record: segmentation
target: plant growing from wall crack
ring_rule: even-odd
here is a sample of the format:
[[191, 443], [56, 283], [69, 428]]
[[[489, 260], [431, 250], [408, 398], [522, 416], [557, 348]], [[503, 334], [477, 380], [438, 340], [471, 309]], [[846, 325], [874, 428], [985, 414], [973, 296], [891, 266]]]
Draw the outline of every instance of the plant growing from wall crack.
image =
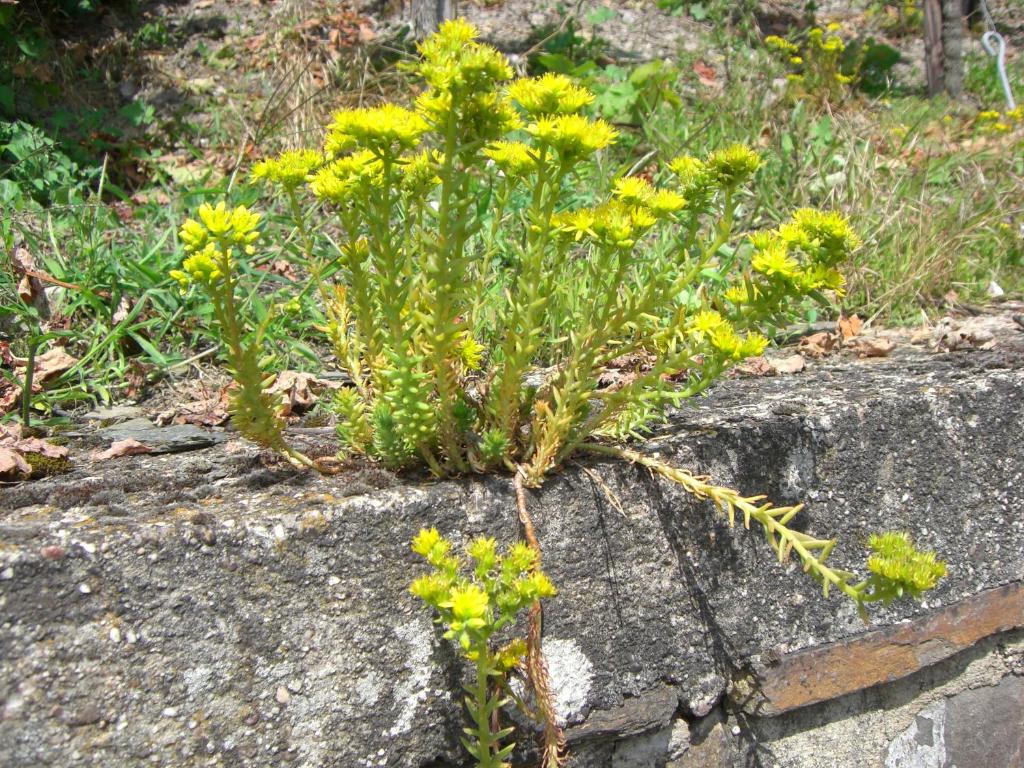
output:
[[[501, 53], [477, 42], [474, 27], [456, 19], [420, 46], [421, 57], [411, 68], [427, 84], [411, 110], [394, 104], [338, 111], [321, 150], [291, 151], [258, 164], [252, 177], [275, 188], [291, 213], [338, 365], [353, 379], [336, 400], [342, 455], [365, 455], [396, 468], [422, 463], [436, 476], [507, 470], [532, 487], [581, 449], [641, 463], [727, 512], [758, 523], [781, 560], [793, 554], [826, 591], [836, 587], [859, 604], [922, 591], [942, 574], [927, 568], [909, 542], [882, 541], [867, 582], [825, 564], [834, 544], [787, 527], [799, 507], [781, 507], [719, 487], [648, 456], [609, 444], [642, 433], [667, 408], [703, 391], [731, 365], [766, 348], [765, 329], [786, 322], [806, 300], [824, 301], [844, 284], [837, 267], [859, 243], [841, 215], [802, 208], [777, 228], [739, 237], [733, 230], [736, 211], [761, 158], [746, 146], [728, 146], [699, 158], [686, 155], [672, 159], [658, 185], [637, 177], [616, 178], [608, 195], [591, 206], [571, 205], [575, 179], [617, 136], [611, 124], [581, 115], [594, 96], [561, 74], [512, 80], [512, 69]], [[268, 394], [260, 343], [270, 317], [252, 323], [238, 313], [238, 259], [247, 258], [261, 240], [256, 213], [205, 206], [180, 232], [188, 257], [176, 275], [184, 289], [195, 283], [209, 294], [236, 384], [231, 401], [232, 420], [242, 434], [301, 465], [322, 467], [288, 444], [278, 401]], [[481, 765], [499, 765], [507, 750], [505, 730], [484, 733], [504, 696], [491, 690], [508, 668], [489, 644], [491, 635], [531, 601], [531, 637], [539, 641], [539, 600], [554, 593], [549, 584], [528, 593], [494, 575], [527, 557], [520, 549], [498, 560], [493, 543], [473, 543], [474, 576], [462, 578], [444, 540], [428, 531], [413, 546], [436, 570], [413, 588], [434, 609], [477, 670], [468, 705], [474, 724], [466, 746]], [[640, 361], [635, 374], [602, 387], [603, 375], [630, 356]], [[545, 765], [560, 763], [557, 737], [547, 743]], [[551, 702], [541, 702], [549, 734], [555, 732]], [[313, 197], [312, 215], [302, 208], [305, 194]], [[566, 322], [551, 334], [554, 312]], [[511, 580], [520, 587], [530, 565]], [[538, 372], [541, 359], [555, 364]]]

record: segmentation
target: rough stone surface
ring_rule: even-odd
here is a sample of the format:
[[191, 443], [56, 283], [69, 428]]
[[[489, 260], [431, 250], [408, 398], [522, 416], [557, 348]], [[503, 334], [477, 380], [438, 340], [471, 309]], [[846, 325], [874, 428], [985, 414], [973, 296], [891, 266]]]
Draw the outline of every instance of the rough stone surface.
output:
[[[94, 465], [83, 460], [71, 474], [0, 490], [0, 750], [6, 766], [462, 766], [460, 688], [466, 670], [406, 586], [421, 567], [407, 545], [421, 525], [434, 525], [461, 543], [482, 532], [511, 542], [517, 531], [510, 482], [500, 477], [436, 483], [416, 476], [397, 479], [372, 468], [326, 479], [271, 465], [253, 449], [229, 442], [187, 455], [135, 456]], [[770, 718], [742, 714], [723, 695], [791, 654], [864, 634], [853, 606], [836, 597], [826, 601], [794, 564], [779, 565], [755, 533], [729, 527], [712, 509], [635, 467], [602, 460], [589, 463], [622, 505], [620, 513], [588, 474], [571, 465], [529, 498], [549, 573], [561, 591], [545, 612], [545, 633], [560, 712], [572, 733], [601, 733], [574, 744], [572, 767], [667, 765], [881, 768], [893, 743], [938, 702], [971, 689], [997, 688], [1023, 673], [1021, 630], [999, 633], [886, 683]], [[792, 377], [724, 382], [709, 398], [681, 411], [642, 449], [779, 503], [808, 502], [796, 524], [817, 535], [839, 536], [834, 565], [860, 571], [867, 532], [900, 527], [950, 560], [950, 577], [922, 604], [898, 604], [873, 611], [874, 630], [933, 614], [1024, 578], [1021, 334], [1007, 329], [994, 350], [934, 355], [903, 346], [886, 359], [858, 362], [837, 358]], [[945, 744], [969, 745], [964, 731], [953, 731], [952, 702], [946, 706]], [[530, 733], [520, 731], [518, 765], [530, 759]], [[996, 703], [963, 699], [965, 709], [998, 711]]]

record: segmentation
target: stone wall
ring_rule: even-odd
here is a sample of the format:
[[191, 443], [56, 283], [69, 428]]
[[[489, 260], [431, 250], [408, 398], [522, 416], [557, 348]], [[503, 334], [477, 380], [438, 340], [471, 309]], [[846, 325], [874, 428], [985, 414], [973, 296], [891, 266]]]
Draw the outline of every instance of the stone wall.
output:
[[[793, 563], [778, 564], [756, 532], [729, 528], [713, 509], [635, 467], [607, 460], [570, 465], [529, 498], [549, 573], [561, 592], [545, 612], [545, 647], [575, 766], [962, 768], [1024, 765], [1024, 525], [1023, 369], [1019, 336], [1011, 332], [993, 350], [936, 355], [906, 347], [879, 361], [831, 360], [796, 376], [726, 381], [709, 398], [679, 412], [642, 449], [781, 504], [805, 500], [800, 528], [840, 539], [833, 563], [860, 571], [866, 534], [884, 528], [902, 528], [949, 560], [949, 577], [922, 603], [878, 607], [865, 627], [847, 599], [823, 596]], [[433, 525], [460, 542], [483, 532], [509, 542], [516, 537], [513, 495], [506, 477], [438, 483], [366, 469], [327, 479], [270, 465], [251, 448], [223, 441], [203, 450], [90, 463], [82, 447], [72, 474], [0, 489], [0, 750], [3, 766], [461, 766], [459, 698], [465, 669], [406, 588], [420, 567], [407, 545], [420, 526]], [[529, 727], [521, 724], [516, 765], [528, 765], [533, 757]]]

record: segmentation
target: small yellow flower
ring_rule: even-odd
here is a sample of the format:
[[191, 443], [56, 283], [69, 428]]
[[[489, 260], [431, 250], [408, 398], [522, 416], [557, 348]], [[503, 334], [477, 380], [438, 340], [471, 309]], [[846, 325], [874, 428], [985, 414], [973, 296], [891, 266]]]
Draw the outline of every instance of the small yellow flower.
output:
[[625, 204], [637, 206], [646, 206], [654, 196], [654, 190], [651, 184], [645, 179], [637, 177], [624, 177], [615, 181], [613, 192], [614, 197]]
[[612, 126], [603, 120], [592, 121], [579, 115], [571, 114], [540, 118], [537, 122], [528, 125], [526, 129], [538, 142], [546, 144], [554, 148], [566, 159], [581, 159], [613, 143], [618, 134]]
[[365, 192], [368, 188], [381, 185], [383, 181], [383, 163], [369, 150], [362, 150], [333, 161], [313, 175], [310, 182], [310, 188], [314, 195], [318, 198], [341, 204], [349, 202], [356, 196]]
[[764, 41], [766, 46], [771, 49], [787, 54], [792, 55], [797, 53], [799, 49], [796, 45], [776, 35], [768, 35]]
[[447, 544], [447, 541], [442, 538], [439, 532], [435, 527], [428, 529], [421, 529], [419, 533], [415, 536], [411, 545], [413, 552], [427, 558], [435, 549], [441, 543]]
[[590, 208], [583, 208], [559, 213], [552, 216], [552, 224], [553, 228], [569, 235], [578, 242], [585, 236], [596, 238], [597, 234], [594, 228], [596, 221], [595, 209]]
[[335, 113], [333, 123], [329, 126], [324, 148], [328, 155], [334, 156], [354, 148], [372, 149], [382, 154], [393, 154], [397, 151], [414, 149], [429, 126], [419, 114], [391, 103], [377, 107], [344, 110]]
[[717, 312], [713, 310], [701, 310], [690, 322], [691, 329], [702, 334], [711, 334], [729, 323]]
[[836, 32], [841, 29], [841, 25], [837, 22], [830, 22], [826, 27], [827, 32]]
[[202, 204], [198, 209], [198, 213], [203, 224], [211, 236], [219, 237], [227, 234], [231, 228], [231, 212], [227, 210], [225, 201], [220, 201], [215, 208], [207, 203]]
[[712, 181], [706, 164], [698, 158], [688, 155], [682, 155], [670, 161], [669, 168], [678, 178], [685, 198], [701, 200]]
[[476, 584], [469, 584], [452, 590], [448, 601], [454, 619], [471, 628], [481, 628], [484, 624], [484, 618], [489, 606], [489, 599], [487, 593]]
[[526, 112], [535, 117], [544, 115], [567, 114], [575, 114], [594, 101], [594, 95], [586, 89], [577, 85], [565, 75], [554, 73], [547, 73], [539, 77], [519, 79], [510, 85], [508, 93], [511, 99], [519, 104]]
[[789, 60], [791, 64], [795, 65], [799, 65], [803, 64], [803, 59], [799, 56], [792, 56]]
[[742, 359], [743, 341], [736, 333], [732, 326], [727, 323], [723, 324], [708, 334], [711, 346], [729, 358], [736, 359]]
[[254, 180], [263, 180], [280, 185], [286, 189], [293, 190], [307, 181], [310, 174], [323, 164], [323, 156], [318, 152], [312, 150], [305, 149], [287, 151], [275, 158], [267, 159], [256, 164], [251, 175]]
[[466, 332], [459, 343], [456, 352], [464, 368], [469, 371], [479, 370], [483, 359], [485, 347], [478, 343], [470, 333]]
[[833, 212], [825, 212], [805, 207], [794, 212], [791, 221], [779, 228], [779, 235], [787, 244], [805, 249], [815, 250], [817, 256], [823, 257], [828, 265], [835, 264], [859, 246], [860, 240], [846, 219], [840, 214]]
[[400, 168], [402, 176], [401, 184], [403, 189], [411, 195], [423, 195], [440, 183], [440, 179], [437, 173], [437, 168], [443, 163], [443, 155], [435, 150], [425, 150], [414, 155], [401, 157]]
[[522, 178], [537, 169], [537, 156], [529, 145], [522, 142], [501, 140], [493, 143], [483, 151], [484, 155], [493, 161], [496, 166], [507, 176], [511, 178]]
[[677, 193], [670, 190], [657, 190], [647, 203], [649, 210], [657, 216], [661, 217], [670, 215], [682, 209], [686, 206], [686, 199]]
[[748, 333], [743, 340], [740, 348], [739, 353], [742, 358], [753, 357], [762, 354], [768, 343], [768, 339], [760, 333]]
[[733, 144], [723, 149], [710, 153], [705, 165], [722, 186], [733, 186], [742, 183], [751, 177], [761, 164], [761, 159], [759, 155], [748, 147], [741, 144]]
[[224, 256], [213, 243], [209, 243], [201, 250], [195, 252], [184, 260], [182, 267], [183, 271], [189, 276], [190, 280], [208, 287], [215, 285], [224, 275], [223, 267]]
[[179, 237], [183, 243], [186, 252], [191, 252], [203, 248], [207, 242], [208, 232], [204, 226], [194, 219], [186, 219], [179, 231]]
[[788, 279], [797, 275], [800, 270], [800, 264], [788, 254], [788, 250], [785, 243], [780, 241], [775, 241], [766, 248], [756, 251], [751, 260], [751, 265], [754, 270], [768, 276], [777, 276]]

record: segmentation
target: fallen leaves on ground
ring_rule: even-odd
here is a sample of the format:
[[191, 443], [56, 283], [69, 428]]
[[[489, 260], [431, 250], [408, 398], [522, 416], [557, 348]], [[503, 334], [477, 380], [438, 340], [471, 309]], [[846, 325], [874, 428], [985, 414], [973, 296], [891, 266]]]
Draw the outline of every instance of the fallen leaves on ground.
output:
[[775, 372], [779, 374], [794, 374], [803, 371], [806, 366], [806, 359], [800, 354], [796, 354], [783, 358], [770, 360], [770, 363]]
[[959, 321], [946, 317], [938, 321], [933, 332], [931, 344], [932, 348], [937, 351], [990, 350], [997, 344], [992, 331], [973, 319]]
[[697, 74], [699, 82], [704, 86], [711, 87], [721, 88], [721, 83], [718, 82], [716, 70], [701, 60], [699, 60], [694, 63], [692, 68], [695, 74]]
[[189, 424], [204, 427], [219, 426], [228, 422], [228, 387], [223, 387], [211, 394], [204, 386], [193, 386], [182, 393], [181, 399], [190, 401], [176, 405], [173, 409], [161, 412], [155, 419], [157, 426]]
[[114, 441], [109, 448], [103, 451], [94, 452], [91, 457], [93, 460], [100, 461], [121, 457], [151, 453], [152, 449], [148, 446], [133, 438], [127, 438], [119, 441]]
[[863, 327], [863, 322], [859, 316], [853, 315], [848, 317], [844, 315], [838, 320], [838, 329], [841, 336], [844, 341], [858, 335]]
[[68, 449], [34, 437], [24, 437], [21, 425], [16, 424], [9, 426], [0, 426], [0, 480], [7, 481], [26, 479], [32, 474], [32, 467], [26, 457], [30, 455], [34, 455], [49, 459], [65, 459], [68, 454]]
[[837, 349], [838, 339], [838, 335], [827, 331], [821, 331], [801, 338], [798, 344], [798, 350], [802, 355], [816, 359], [822, 358], [830, 354]]
[[806, 362], [803, 356], [799, 354], [794, 354], [786, 357], [770, 359], [760, 356], [747, 359], [736, 368], [740, 375], [755, 377], [763, 377], [779, 375], [790, 375], [803, 371], [806, 366]]
[[845, 345], [846, 348], [854, 352], [858, 358], [869, 358], [886, 357], [894, 349], [896, 345], [894, 341], [882, 338], [859, 338], [854, 341]]
[[271, 393], [284, 393], [284, 404], [281, 415], [286, 417], [309, 410], [317, 401], [321, 393], [326, 389], [337, 389], [342, 385], [338, 382], [332, 382], [321, 379], [312, 374], [290, 370], [285, 370], [278, 374], [267, 391]]
[[[78, 363], [77, 359], [66, 352], [65, 348], [57, 346], [42, 354], [35, 356], [33, 374], [33, 392], [39, 391], [44, 386], [54, 381], [64, 373]], [[20, 358], [13, 358], [16, 376], [23, 378], [25, 374], [28, 359]]]

